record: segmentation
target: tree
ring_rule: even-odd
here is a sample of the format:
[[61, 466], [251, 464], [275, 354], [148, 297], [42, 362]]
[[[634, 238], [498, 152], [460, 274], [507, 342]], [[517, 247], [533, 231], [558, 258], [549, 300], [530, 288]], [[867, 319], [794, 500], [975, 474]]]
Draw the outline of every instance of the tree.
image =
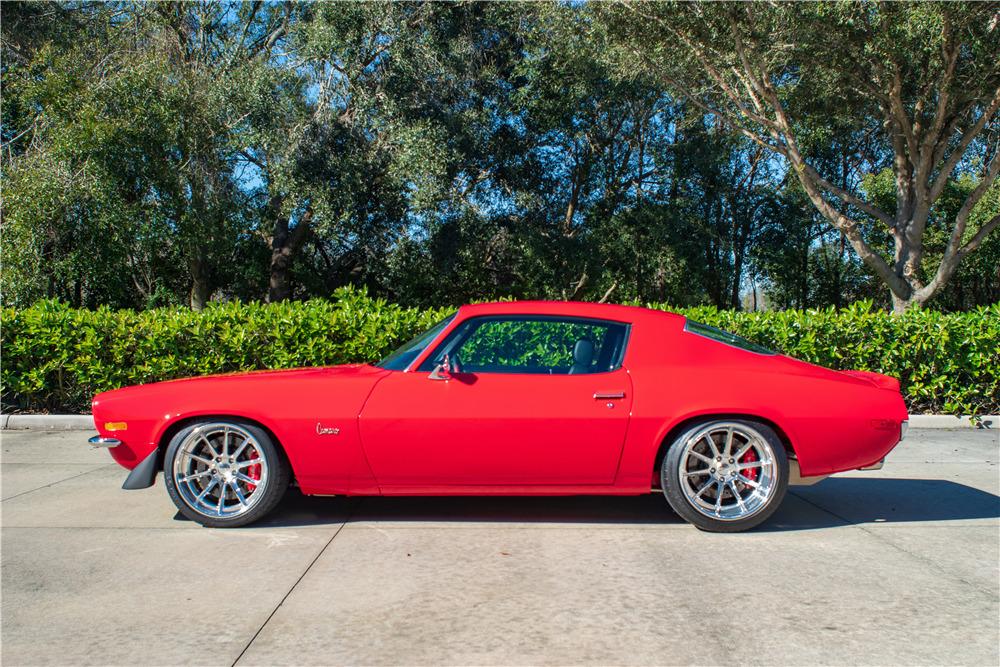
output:
[[[1000, 134], [995, 121], [1000, 103], [1000, 32], [995, 7], [988, 3], [905, 4], [841, 3], [765, 4], [695, 4], [667, 2], [598, 6], [604, 36], [617, 46], [614, 59], [625, 77], [655, 80], [715, 117], [717, 122], [750, 139], [785, 161], [818, 212], [845, 236], [862, 260], [889, 287], [896, 312], [926, 303], [946, 285], [963, 259], [976, 250], [1000, 223], [1000, 212], [994, 211], [978, 225], [968, 225], [1000, 172]], [[863, 170], [890, 158], [895, 188], [895, 209], [880, 208], [865, 192], [859, 177], [845, 186], [836, 183], [814, 164], [803, 136], [822, 122], [851, 126], [856, 135], [879, 138], [852, 157]], [[924, 253], [928, 220], [934, 215], [950, 182], [965, 173], [977, 181], [948, 223], [948, 239], [939, 260], [932, 265]], [[881, 253], [863, 229], [874, 223], [892, 238], [892, 253]]]
[[[17, 269], [12, 277], [14, 297], [59, 296], [81, 305], [109, 302], [136, 306], [187, 281], [188, 303], [199, 310], [218, 287], [232, 283], [237, 257], [247, 244], [245, 201], [232, 163], [234, 131], [244, 119], [242, 86], [255, 51], [254, 43], [268, 44], [267, 33], [247, 28], [259, 8], [252, 5], [234, 7], [213, 4], [105, 5], [48, 5], [48, 13], [64, 12], [83, 27], [75, 40], [48, 39], [18, 60], [18, 69], [4, 72], [5, 96], [34, 113], [15, 115], [25, 128], [6, 145], [22, 140], [26, 146], [4, 172], [4, 218], [10, 225], [5, 236], [5, 259]], [[32, 26], [45, 17], [36, 13]], [[17, 40], [4, 40], [5, 50]]]
[[[75, 6], [33, 3], [4, 7], [4, 124], [3, 217], [4, 299], [24, 303], [40, 297], [59, 297], [81, 306], [109, 303], [138, 306], [174, 277], [171, 269], [179, 261], [170, 248], [158, 243], [165, 228], [167, 208], [158, 193], [167, 191], [171, 180], [163, 154], [151, 154], [147, 151], [176, 126], [176, 118], [169, 112], [170, 100], [157, 89], [162, 69], [157, 63], [133, 60], [127, 67], [118, 67], [130, 50], [129, 41], [109, 27], [106, 14]], [[145, 123], [135, 123], [134, 109], [145, 108]]]
[[0, 106], [2, 299], [18, 307], [39, 298], [59, 298], [79, 306], [139, 307], [183, 303], [199, 309], [211, 300], [310, 298], [351, 283], [393, 300], [431, 305], [499, 297], [664, 301], [740, 308], [749, 282], [762, 287], [773, 305], [813, 307], [864, 298], [898, 307], [966, 308], [996, 300], [1000, 292], [998, 214], [997, 29], [988, 5], [569, 3], [497, 3], [89, 2], [3, 3]]

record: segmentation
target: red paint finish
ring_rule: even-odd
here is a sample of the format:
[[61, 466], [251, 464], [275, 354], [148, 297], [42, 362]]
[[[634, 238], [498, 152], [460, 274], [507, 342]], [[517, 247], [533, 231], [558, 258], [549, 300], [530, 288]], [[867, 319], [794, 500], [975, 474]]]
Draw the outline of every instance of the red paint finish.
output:
[[[338, 367], [262, 372], [180, 380], [133, 387], [100, 394], [94, 398], [93, 413], [98, 431], [103, 435], [121, 440], [123, 444], [110, 450], [117, 461], [127, 468], [133, 468], [160, 444], [165, 447], [171, 431], [194, 419], [215, 416], [237, 417], [258, 423], [273, 434], [286, 452], [297, 480], [304, 493], [378, 493], [378, 487], [370, 472], [360, 444], [357, 416], [375, 383], [389, 372], [365, 365], [351, 365]], [[125, 421], [129, 427], [123, 432], [108, 432], [102, 426], [108, 421]], [[339, 429], [338, 435], [319, 435], [317, 425]]]
[[[431, 487], [438, 484], [526, 486], [531, 485], [611, 485], [614, 481], [627, 429], [632, 390], [628, 374], [623, 369], [612, 372], [578, 375], [464, 373], [447, 382], [427, 380], [426, 373], [394, 372], [380, 381], [360, 414], [361, 434], [369, 464], [384, 491]], [[625, 394], [623, 398], [595, 399], [594, 395], [601, 392]]]
[[[563, 302], [515, 302], [466, 306], [404, 372], [361, 365], [249, 373], [189, 379], [126, 388], [97, 395], [92, 406], [99, 433], [124, 442], [110, 453], [125, 468], [132, 468], [189, 421], [218, 415], [254, 421], [272, 433], [286, 452], [298, 483], [305, 494], [403, 495], [544, 495], [648, 493], [660, 446], [691, 421], [723, 415], [755, 418], [772, 424], [793, 451], [804, 476], [828, 474], [867, 466], [883, 458], [897, 443], [906, 412], [896, 379], [869, 372], [837, 372], [779, 355], [758, 354], [685, 331], [685, 319], [677, 315], [633, 307]], [[468, 318], [495, 315], [539, 315], [589, 318], [630, 324], [624, 357], [618, 370], [586, 374], [460, 373], [446, 381], [428, 379], [428, 373], [414, 370]], [[117, 421], [127, 422], [127, 431], [107, 432], [102, 426]], [[622, 398], [594, 398], [595, 394], [620, 394]]]

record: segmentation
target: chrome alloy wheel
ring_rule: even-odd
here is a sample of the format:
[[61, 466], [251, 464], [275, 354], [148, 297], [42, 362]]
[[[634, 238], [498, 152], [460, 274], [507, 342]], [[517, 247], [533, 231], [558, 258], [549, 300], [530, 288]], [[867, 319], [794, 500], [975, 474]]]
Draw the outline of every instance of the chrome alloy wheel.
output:
[[692, 434], [684, 444], [684, 448], [679, 460], [679, 474], [681, 490], [690, 505], [705, 516], [716, 520], [731, 521], [745, 519], [757, 513], [767, 506], [777, 487], [778, 471], [772, 446], [763, 435], [746, 424], [729, 422], [715, 422]]
[[259, 501], [268, 482], [268, 466], [257, 441], [250, 432], [236, 424], [224, 423], [206, 423], [192, 430], [180, 444], [173, 461], [173, 478], [178, 491], [185, 504], [193, 510], [205, 516], [229, 518], [245, 514]]

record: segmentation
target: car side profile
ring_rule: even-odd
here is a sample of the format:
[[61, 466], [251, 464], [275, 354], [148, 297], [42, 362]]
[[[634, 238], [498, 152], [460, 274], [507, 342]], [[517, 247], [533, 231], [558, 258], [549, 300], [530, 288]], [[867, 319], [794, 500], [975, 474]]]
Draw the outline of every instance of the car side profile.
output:
[[835, 371], [770, 352], [736, 336], [671, 313], [635, 307], [571, 302], [508, 302], [464, 306], [378, 363], [255, 372], [168, 381], [105, 392], [92, 399], [97, 435], [90, 443], [108, 448], [116, 461], [129, 470], [124, 489], [151, 487], [160, 471], [172, 500], [184, 515], [208, 527], [235, 527], [254, 522], [273, 510], [292, 483], [307, 495], [634, 495], [662, 492], [675, 513], [704, 531], [735, 532], [761, 524], [778, 508], [789, 484], [811, 483], [836, 472], [877, 467], [904, 435], [908, 416], [896, 379], [865, 371]]

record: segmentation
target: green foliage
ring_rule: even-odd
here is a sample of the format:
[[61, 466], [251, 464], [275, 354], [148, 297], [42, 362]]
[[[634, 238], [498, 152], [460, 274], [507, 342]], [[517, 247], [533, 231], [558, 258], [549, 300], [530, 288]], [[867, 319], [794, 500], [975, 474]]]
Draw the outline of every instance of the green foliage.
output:
[[99, 309], [95, 310], [73, 309], [56, 301], [43, 301], [25, 310], [3, 308], [1, 321], [3, 350], [2, 389], [4, 400], [26, 410], [88, 411], [91, 394], [124, 386], [190, 376], [246, 370], [326, 365], [375, 360], [444, 316], [442, 310], [403, 308], [352, 290], [339, 290], [332, 301], [314, 300], [305, 302], [272, 304], [230, 302], [215, 304], [201, 312], [180, 308], [163, 308], [144, 311]]
[[[446, 309], [406, 308], [370, 297], [363, 291], [345, 289], [336, 291], [332, 300], [271, 304], [219, 303], [198, 312], [177, 308], [163, 308], [146, 311], [73, 309], [56, 301], [44, 301], [25, 309], [4, 308], [0, 313], [4, 359], [0, 378], [5, 405], [18, 410], [87, 411], [92, 394], [123, 386], [189, 376], [246, 370], [374, 361], [444, 316]], [[980, 414], [1000, 411], [1000, 304], [951, 315], [921, 309], [898, 316], [874, 309], [869, 301], [843, 309], [742, 313], [701, 306], [678, 311], [694, 320], [713, 325], [790, 356], [833, 368], [871, 370], [900, 378], [910, 412], [945, 412], [955, 414]]]
[[608, 328], [601, 325], [531, 320], [501, 321], [484, 323], [472, 333], [457, 352], [464, 370], [496, 368], [518, 369], [522, 372], [543, 373], [567, 373], [574, 363], [573, 352], [576, 341], [587, 339], [598, 349]]

